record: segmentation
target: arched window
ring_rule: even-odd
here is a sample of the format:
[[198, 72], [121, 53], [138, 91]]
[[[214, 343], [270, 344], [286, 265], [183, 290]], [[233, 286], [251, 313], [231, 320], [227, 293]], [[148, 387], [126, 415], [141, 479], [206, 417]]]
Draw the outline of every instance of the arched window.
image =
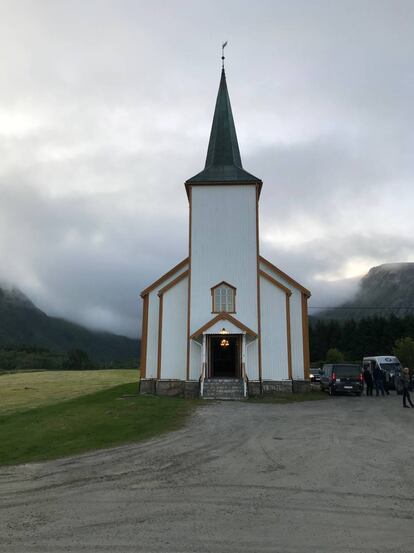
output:
[[211, 289], [212, 297], [212, 312], [215, 313], [225, 312], [230, 313], [235, 313], [236, 309], [235, 302], [236, 288], [230, 285], [225, 282], [221, 282], [221, 283], [215, 286]]

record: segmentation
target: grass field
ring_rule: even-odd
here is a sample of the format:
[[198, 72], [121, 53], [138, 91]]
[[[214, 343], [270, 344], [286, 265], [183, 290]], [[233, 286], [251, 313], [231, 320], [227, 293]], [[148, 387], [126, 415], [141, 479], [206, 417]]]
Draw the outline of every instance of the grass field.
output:
[[[45, 460], [142, 440], [180, 427], [195, 406], [202, 401], [166, 397], [138, 395], [138, 370], [101, 370], [97, 371], [68, 371], [8, 374], [0, 376], [0, 465]], [[267, 399], [250, 399], [251, 402], [289, 403], [293, 401], [305, 401], [328, 398], [327, 394], [314, 392], [303, 394], [285, 394]]]
[[139, 370], [107, 370], [85, 371], [59, 371], [29, 372], [0, 375], [0, 415], [47, 405], [74, 398], [119, 385], [134, 382], [138, 384], [139, 376]]
[[138, 396], [138, 375], [136, 370], [47, 372], [6, 375], [0, 377], [0, 465], [51, 459], [101, 448], [139, 441], [180, 427], [197, 402], [174, 398], [147, 396]]

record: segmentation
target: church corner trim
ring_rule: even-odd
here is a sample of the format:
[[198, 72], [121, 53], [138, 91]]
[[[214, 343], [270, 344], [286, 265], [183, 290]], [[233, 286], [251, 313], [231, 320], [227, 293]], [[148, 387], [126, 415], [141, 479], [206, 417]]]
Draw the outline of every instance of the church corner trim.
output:
[[159, 308], [158, 331], [158, 339], [157, 362], [157, 380], [161, 380], [162, 358], [162, 340], [163, 318], [163, 295], [159, 295]]
[[257, 281], [257, 317], [258, 339], [258, 374], [260, 386], [260, 394], [264, 393], [263, 392], [262, 363], [262, 352], [261, 329], [261, 301], [260, 278], [260, 250], [259, 227], [259, 201], [261, 189], [261, 186], [256, 185], [256, 249], [257, 275], [256, 274]]
[[141, 341], [140, 364], [140, 379], [146, 378], [146, 367], [147, 351], [148, 329], [148, 320], [149, 302], [149, 298], [148, 294], [143, 297], [143, 307], [142, 324]]
[[285, 298], [286, 300], [286, 315], [287, 345], [288, 367], [288, 379], [291, 380], [293, 379], [292, 360], [291, 331], [291, 327], [290, 304], [290, 294], [286, 294]]
[[309, 336], [308, 308], [307, 302], [309, 297], [304, 293], [302, 293], [301, 298], [301, 303], [302, 311], [301, 309], [302, 319], [302, 325], [303, 347], [303, 352], [304, 374], [304, 379], [309, 380], [310, 359]]
[[190, 353], [191, 341], [190, 337], [191, 327], [191, 278], [192, 274], [191, 270], [192, 262], [192, 190], [190, 186], [187, 192], [189, 203], [189, 255], [187, 259], [189, 264], [188, 273], [189, 273], [188, 280], [187, 312], [187, 341], [186, 364], [186, 380], [188, 381], [190, 378]]

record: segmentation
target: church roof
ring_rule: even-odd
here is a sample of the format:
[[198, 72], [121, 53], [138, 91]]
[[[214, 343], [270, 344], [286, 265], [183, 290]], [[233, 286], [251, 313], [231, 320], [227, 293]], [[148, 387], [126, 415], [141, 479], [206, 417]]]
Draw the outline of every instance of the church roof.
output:
[[208, 148], [206, 161], [204, 170], [186, 181], [186, 184], [205, 184], [221, 182], [246, 183], [262, 183], [262, 181], [253, 175], [243, 169], [232, 111], [227, 86], [225, 72], [223, 67], [221, 76]]

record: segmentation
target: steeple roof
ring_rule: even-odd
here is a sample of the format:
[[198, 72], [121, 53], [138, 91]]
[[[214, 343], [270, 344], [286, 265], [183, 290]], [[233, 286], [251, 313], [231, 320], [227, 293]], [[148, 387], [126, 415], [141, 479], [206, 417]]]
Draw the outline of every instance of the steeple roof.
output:
[[221, 76], [208, 148], [206, 161], [204, 170], [188, 180], [186, 184], [227, 182], [242, 183], [246, 182], [253, 183], [261, 183], [261, 180], [249, 173], [243, 169], [232, 111], [227, 86], [225, 72], [223, 67]]

